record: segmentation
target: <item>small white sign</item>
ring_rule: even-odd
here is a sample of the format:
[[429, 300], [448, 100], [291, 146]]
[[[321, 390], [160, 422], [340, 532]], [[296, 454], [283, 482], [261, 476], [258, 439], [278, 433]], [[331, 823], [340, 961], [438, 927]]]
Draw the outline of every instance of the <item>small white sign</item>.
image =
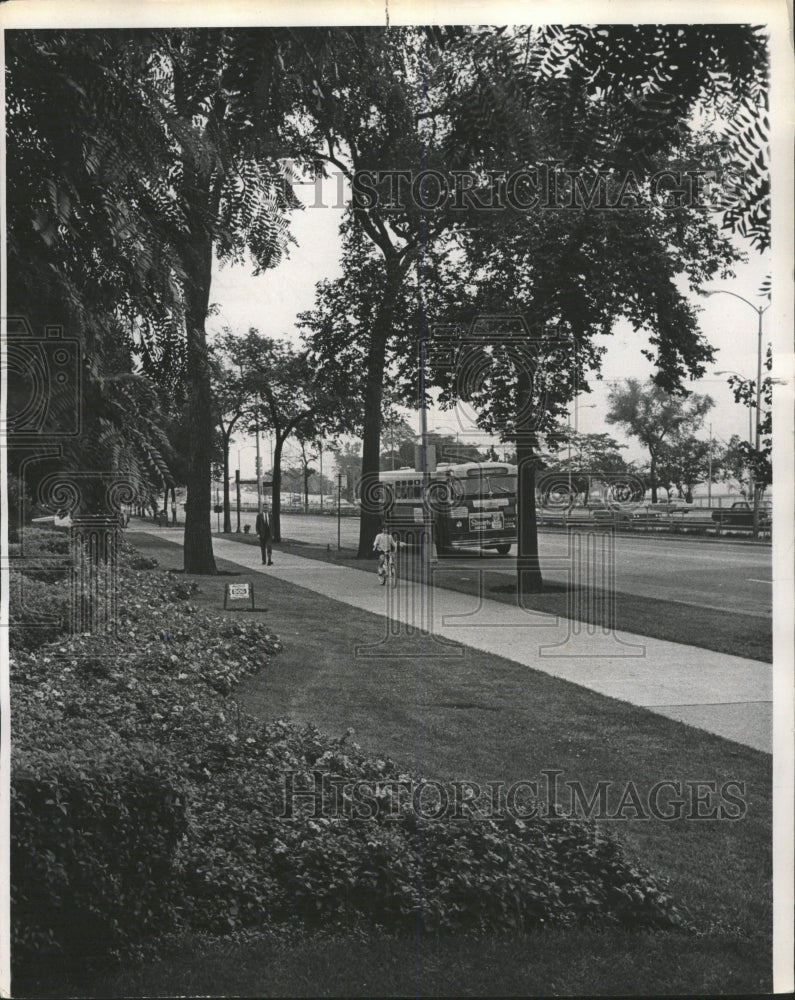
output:
[[229, 583], [225, 585], [224, 598], [224, 608], [228, 610], [230, 602], [236, 602], [243, 601], [247, 602], [250, 610], [255, 610], [253, 586], [251, 583]]

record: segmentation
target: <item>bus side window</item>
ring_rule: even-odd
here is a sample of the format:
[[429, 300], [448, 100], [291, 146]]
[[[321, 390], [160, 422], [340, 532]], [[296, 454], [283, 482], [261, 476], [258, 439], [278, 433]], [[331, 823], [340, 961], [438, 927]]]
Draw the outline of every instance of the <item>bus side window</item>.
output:
[[414, 480], [413, 485], [413, 499], [421, 499], [421, 480]]

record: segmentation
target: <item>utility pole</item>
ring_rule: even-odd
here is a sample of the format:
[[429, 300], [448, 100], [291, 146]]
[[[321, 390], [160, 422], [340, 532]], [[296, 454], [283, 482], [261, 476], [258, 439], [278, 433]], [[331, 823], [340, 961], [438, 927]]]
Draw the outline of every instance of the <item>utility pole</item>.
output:
[[258, 513], [262, 513], [263, 508], [262, 487], [262, 463], [260, 451], [260, 444], [259, 421], [258, 411], [255, 411], [255, 425], [256, 447], [256, 472], [257, 486], [258, 508]]
[[708, 506], [711, 507], [712, 497], [713, 465], [712, 467], [712, 444], [713, 440], [712, 435], [712, 424], [710, 421], [709, 426], [709, 439], [708, 462]]
[[[756, 458], [759, 459], [761, 440], [761, 421], [760, 417], [761, 395], [762, 365], [762, 315], [764, 311], [760, 306], [757, 310], [758, 314], [758, 347], [756, 393], [756, 403], [755, 452]], [[759, 535], [760, 508], [761, 496], [760, 483], [755, 475], [754, 480], [753, 536], [756, 540]]]
[[338, 492], [337, 515], [337, 551], [340, 552], [341, 548], [341, 486], [342, 474], [338, 471]]

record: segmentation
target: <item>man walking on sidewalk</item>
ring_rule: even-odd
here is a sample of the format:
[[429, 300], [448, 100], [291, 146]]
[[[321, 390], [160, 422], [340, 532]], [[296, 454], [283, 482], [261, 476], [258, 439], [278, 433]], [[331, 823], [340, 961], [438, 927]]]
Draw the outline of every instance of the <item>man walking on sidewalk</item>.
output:
[[256, 532], [259, 538], [262, 556], [262, 564], [272, 565], [272, 533], [269, 515], [265, 508], [257, 516], [255, 527]]

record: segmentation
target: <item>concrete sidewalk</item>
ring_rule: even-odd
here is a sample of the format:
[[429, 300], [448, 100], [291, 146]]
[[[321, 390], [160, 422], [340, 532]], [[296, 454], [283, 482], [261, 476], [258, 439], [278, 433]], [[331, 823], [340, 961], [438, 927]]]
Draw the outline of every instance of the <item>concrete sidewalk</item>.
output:
[[[464, 656], [468, 647], [492, 653], [613, 698], [619, 699], [768, 753], [772, 752], [772, 669], [771, 664], [622, 632], [604, 631], [598, 627], [444, 589], [444, 565], [431, 565], [433, 587], [400, 579], [395, 589], [379, 586], [374, 567], [364, 570], [275, 551], [275, 565], [263, 567], [258, 546], [213, 538], [215, 555], [252, 571], [283, 580], [384, 618], [384, 637], [377, 645], [357, 648], [356, 655], [369, 658], [391, 655], [390, 642], [399, 636], [417, 636], [417, 659]], [[135, 527], [181, 546], [183, 530]]]

